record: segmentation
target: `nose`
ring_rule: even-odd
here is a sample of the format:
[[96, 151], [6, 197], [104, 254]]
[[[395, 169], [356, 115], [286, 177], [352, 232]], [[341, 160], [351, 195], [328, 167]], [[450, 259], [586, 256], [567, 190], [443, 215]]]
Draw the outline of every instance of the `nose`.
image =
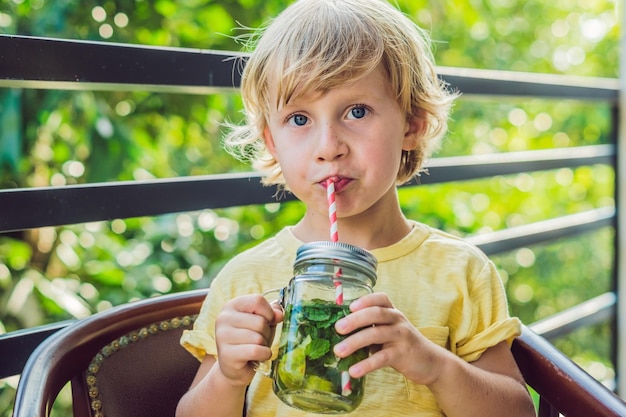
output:
[[316, 153], [317, 153], [316, 157], [319, 162], [332, 162], [346, 156], [348, 152], [348, 147], [346, 142], [340, 138], [341, 136], [336, 127], [329, 123], [325, 123], [320, 129], [318, 137]]

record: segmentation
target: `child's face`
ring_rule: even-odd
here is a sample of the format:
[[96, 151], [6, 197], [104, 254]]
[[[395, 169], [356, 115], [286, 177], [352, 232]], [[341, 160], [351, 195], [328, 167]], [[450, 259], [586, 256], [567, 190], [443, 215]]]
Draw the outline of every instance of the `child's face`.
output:
[[[338, 216], [345, 217], [360, 214], [375, 206], [384, 205], [385, 197], [395, 192], [395, 183], [399, 168], [402, 150], [412, 150], [418, 144], [421, 121], [415, 117], [407, 118], [389, 87], [383, 68], [379, 65], [373, 72], [358, 80], [333, 89], [324, 94], [313, 92], [300, 96], [286, 104], [270, 111], [267, 128], [264, 133], [268, 149], [280, 164], [286, 182], [290, 190], [311, 209], [322, 212], [327, 211], [325, 184], [328, 179], [335, 181]], [[277, 103], [276, 95], [270, 97], [270, 103]]]

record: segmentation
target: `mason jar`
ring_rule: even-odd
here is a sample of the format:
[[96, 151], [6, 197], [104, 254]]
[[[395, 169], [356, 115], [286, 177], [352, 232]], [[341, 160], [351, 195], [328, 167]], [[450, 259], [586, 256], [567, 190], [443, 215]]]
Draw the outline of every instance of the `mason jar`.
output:
[[351, 412], [357, 408], [363, 399], [365, 378], [351, 378], [347, 372], [350, 367], [368, 356], [369, 348], [362, 348], [346, 358], [338, 358], [333, 351], [334, 346], [346, 338], [335, 331], [335, 322], [350, 313], [348, 304], [364, 295], [371, 293], [376, 282], [377, 260], [372, 254], [362, 248], [339, 242], [321, 241], [304, 244], [298, 249], [293, 268], [295, 274], [281, 294], [281, 303], [285, 312], [277, 358], [272, 363], [273, 390], [283, 402], [301, 410], [325, 414], [335, 414]]

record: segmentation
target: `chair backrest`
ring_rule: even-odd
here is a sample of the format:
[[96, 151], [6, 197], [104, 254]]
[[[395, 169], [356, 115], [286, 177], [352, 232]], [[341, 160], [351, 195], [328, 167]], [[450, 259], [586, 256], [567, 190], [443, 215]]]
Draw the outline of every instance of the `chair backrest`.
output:
[[180, 346], [179, 341], [182, 331], [191, 326], [206, 295], [206, 289], [151, 298], [118, 306], [80, 321], [46, 339], [35, 351], [26, 364], [18, 386], [13, 413], [13, 417], [39, 417], [48, 416], [58, 393], [71, 380], [74, 417], [114, 417], [173, 416], [178, 401], [190, 385], [199, 365], [198, 361]]
[[[198, 368], [198, 362], [179, 345], [180, 333], [191, 325], [206, 295], [206, 289], [157, 297], [122, 305], [79, 321], [45, 340], [30, 357], [21, 376], [16, 395], [13, 417], [47, 417], [60, 390], [71, 380], [72, 386], [74, 417], [116, 417], [173, 416], [177, 402], [189, 386]], [[579, 367], [542, 337], [523, 326], [523, 334], [513, 342], [512, 351], [527, 383], [540, 395], [539, 417], [556, 417], [561, 414], [570, 417], [626, 417], [626, 403]]]

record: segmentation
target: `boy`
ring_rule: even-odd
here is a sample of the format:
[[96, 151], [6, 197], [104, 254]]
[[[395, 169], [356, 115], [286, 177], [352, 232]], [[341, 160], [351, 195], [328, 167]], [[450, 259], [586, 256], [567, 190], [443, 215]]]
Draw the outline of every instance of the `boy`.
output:
[[534, 416], [534, 408], [508, 346], [520, 330], [519, 320], [509, 317], [503, 287], [492, 263], [477, 249], [456, 238], [405, 218], [399, 206], [396, 186], [416, 175], [446, 130], [449, 110], [455, 96], [438, 80], [425, 35], [400, 12], [382, 0], [298, 0], [267, 26], [243, 72], [242, 93], [247, 119], [245, 126], [235, 126], [226, 139], [227, 147], [237, 155], [251, 159], [265, 174], [265, 184], [280, 184], [307, 205], [302, 220], [230, 261], [215, 279], [193, 330], [185, 334], [180, 342], [202, 362], [190, 389], [178, 405], [177, 416], [301, 416], [310, 415], [285, 405], [272, 393], [271, 380], [255, 372], [255, 363], [268, 360], [277, 349], [274, 339], [275, 326], [282, 321], [282, 312], [259, 295], [269, 289], [285, 286], [291, 277], [296, 249], [305, 242], [328, 240], [326, 185], [330, 180], [335, 186], [340, 241], [370, 250], [378, 260], [378, 279], [374, 293], [351, 303], [351, 314], [335, 323], [338, 334], [353, 334], [335, 347], [335, 354], [342, 358], [362, 347], [370, 347], [370, 356], [348, 369], [352, 378], [367, 375], [364, 400], [357, 410], [359, 416]]

